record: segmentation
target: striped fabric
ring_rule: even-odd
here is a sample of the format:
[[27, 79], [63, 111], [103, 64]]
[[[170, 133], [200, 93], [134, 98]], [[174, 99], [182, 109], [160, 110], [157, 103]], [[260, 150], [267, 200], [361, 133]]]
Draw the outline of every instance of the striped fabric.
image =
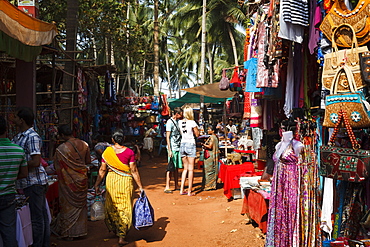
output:
[[304, 0], [283, 0], [282, 2], [282, 6], [283, 18], [285, 22], [289, 22], [293, 24], [304, 26], [308, 26], [309, 24], [309, 9], [308, 2]]
[[19, 171], [20, 166], [24, 167], [28, 165], [25, 158], [25, 154], [22, 148], [19, 146], [10, 142], [9, 138], [0, 138], [0, 196], [8, 194], [16, 193], [15, 186], [15, 182], [17, 178]]
[[132, 202], [133, 188], [133, 181], [131, 176], [121, 176], [115, 172], [111, 171], [107, 173], [106, 182], [106, 190], [105, 213], [105, 222], [109, 230], [110, 231], [115, 232], [118, 237], [125, 237], [132, 224], [132, 212], [133, 206]]

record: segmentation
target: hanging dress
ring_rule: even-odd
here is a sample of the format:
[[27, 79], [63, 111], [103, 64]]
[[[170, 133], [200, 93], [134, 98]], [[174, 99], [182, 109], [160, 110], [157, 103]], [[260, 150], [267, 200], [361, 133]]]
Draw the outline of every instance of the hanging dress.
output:
[[266, 247], [293, 247], [299, 245], [298, 220], [299, 180], [299, 173], [298, 158], [294, 151], [293, 140], [281, 154], [278, 160], [275, 160], [275, 166], [270, 197], [270, 203], [268, 217], [268, 221], [266, 241]]

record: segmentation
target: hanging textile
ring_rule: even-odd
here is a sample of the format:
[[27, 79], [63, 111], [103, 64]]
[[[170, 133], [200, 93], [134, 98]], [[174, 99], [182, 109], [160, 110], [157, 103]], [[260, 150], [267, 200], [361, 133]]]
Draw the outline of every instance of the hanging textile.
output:
[[[302, 25], [297, 25], [291, 22], [285, 20], [284, 15], [286, 16], [285, 12], [289, 12], [290, 8], [290, 6], [296, 4], [294, 3], [289, 1], [291, 0], [284, 0], [280, 1], [280, 19], [279, 17], [280, 28], [278, 36], [283, 39], [285, 39], [299, 43], [303, 43], [304, 28], [306, 28]], [[297, 2], [297, 4], [301, 4], [298, 1]], [[308, 14], [308, 9], [307, 12]]]
[[87, 97], [88, 93], [87, 90], [87, 86], [86, 82], [85, 77], [82, 70], [79, 67], [78, 69], [77, 76], [78, 94], [78, 101], [79, 109], [82, 110], [86, 110], [87, 108]]

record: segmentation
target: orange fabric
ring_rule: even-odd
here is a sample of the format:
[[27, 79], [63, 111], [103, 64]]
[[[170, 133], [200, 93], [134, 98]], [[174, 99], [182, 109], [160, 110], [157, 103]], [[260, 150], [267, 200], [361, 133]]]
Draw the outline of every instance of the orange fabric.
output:
[[36, 31], [40, 31], [44, 32], [52, 30], [57, 31], [57, 29], [55, 25], [39, 20], [28, 15], [24, 12], [20, 10], [6, 0], [0, 0], [0, 11], [4, 12], [4, 13], [12, 19], [15, 20], [21, 25], [26, 28]]
[[262, 232], [265, 233], [267, 232], [267, 226], [268, 208], [268, 204], [269, 200], [265, 199], [264, 198], [260, 193], [253, 191], [255, 190], [246, 189], [241, 214], [246, 214], [257, 223]]

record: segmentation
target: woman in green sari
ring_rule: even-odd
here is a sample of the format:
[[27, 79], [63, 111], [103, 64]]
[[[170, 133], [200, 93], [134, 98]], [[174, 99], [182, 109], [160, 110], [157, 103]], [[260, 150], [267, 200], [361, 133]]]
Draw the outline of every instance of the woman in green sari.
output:
[[208, 133], [210, 136], [207, 140], [203, 145], [204, 149], [209, 151], [210, 156], [206, 159], [204, 159], [204, 172], [203, 183], [204, 189], [202, 189], [206, 191], [216, 189], [218, 172], [219, 149], [219, 142], [218, 138], [216, 134], [216, 127], [211, 125], [208, 129]]

